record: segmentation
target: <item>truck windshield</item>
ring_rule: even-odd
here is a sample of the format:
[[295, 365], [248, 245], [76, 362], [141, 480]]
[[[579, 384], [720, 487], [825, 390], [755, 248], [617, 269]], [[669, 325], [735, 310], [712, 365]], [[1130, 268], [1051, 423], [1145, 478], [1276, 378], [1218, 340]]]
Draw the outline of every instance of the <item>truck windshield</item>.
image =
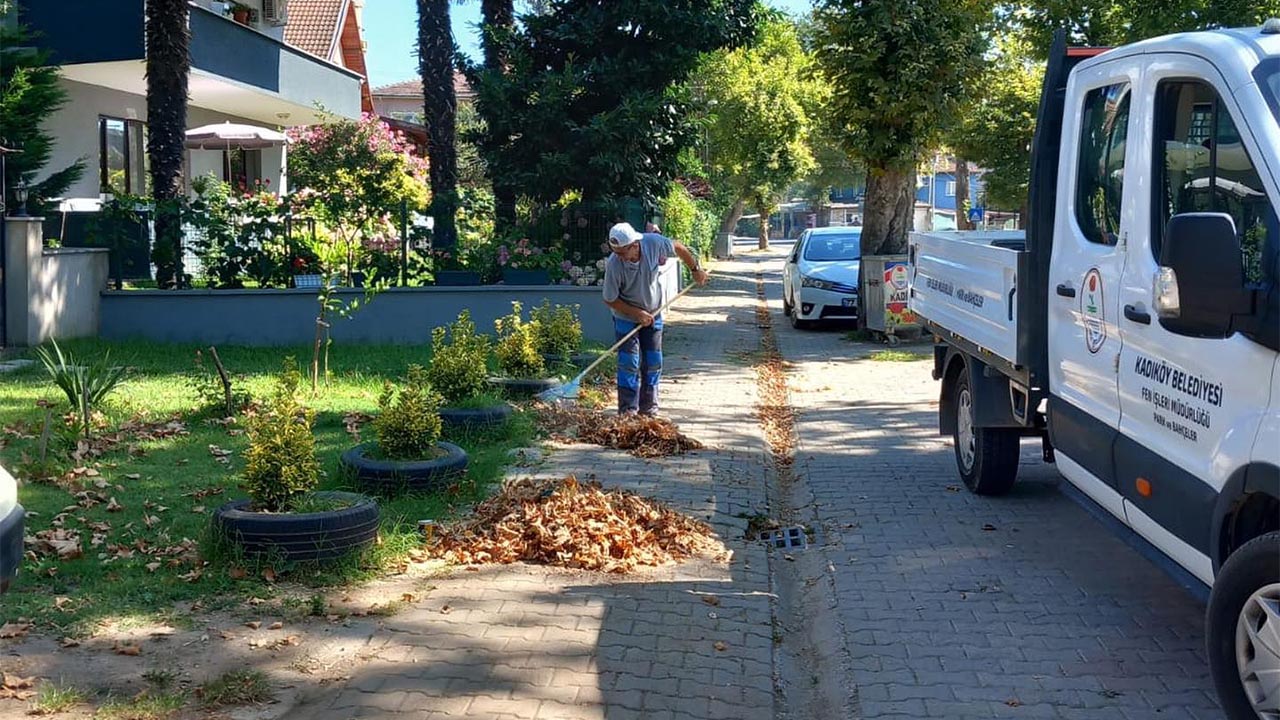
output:
[[1255, 75], [1259, 86], [1262, 90], [1275, 117], [1280, 123], [1280, 58], [1273, 58], [1260, 64]]
[[860, 234], [854, 233], [846, 234], [820, 234], [811, 236], [806, 244], [804, 252], [804, 258], [809, 261], [824, 262], [835, 261], [856, 260], [860, 258]]

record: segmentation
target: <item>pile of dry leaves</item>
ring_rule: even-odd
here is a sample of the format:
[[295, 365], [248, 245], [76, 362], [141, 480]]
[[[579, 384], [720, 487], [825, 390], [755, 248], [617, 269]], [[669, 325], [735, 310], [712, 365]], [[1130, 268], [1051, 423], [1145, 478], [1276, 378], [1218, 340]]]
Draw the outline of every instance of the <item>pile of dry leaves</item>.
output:
[[702, 443], [681, 433], [676, 425], [669, 420], [633, 414], [623, 416], [597, 412], [570, 405], [540, 406], [538, 415], [541, 426], [560, 441], [581, 442], [625, 450], [638, 457], [647, 458], [675, 455], [702, 448]]
[[562, 480], [521, 479], [507, 484], [500, 493], [477, 506], [474, 517], [444, 530], [429, 549], [433, 555], [460, 564], [510, 563], [520, 561], [617, 573], [629, 572], [642, 565], [657, 566], [702, 554], [724, 552], [724, 548], [707, 525], [672, 510], [655, 501], [620, 490], [604, 491], [598, 483], [581, 483], [571, 476]]

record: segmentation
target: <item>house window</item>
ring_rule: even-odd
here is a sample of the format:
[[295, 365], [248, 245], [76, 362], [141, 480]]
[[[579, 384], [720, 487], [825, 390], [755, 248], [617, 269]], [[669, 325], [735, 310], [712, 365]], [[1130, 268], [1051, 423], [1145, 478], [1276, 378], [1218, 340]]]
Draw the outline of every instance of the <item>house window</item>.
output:
[[244, 192], [251, 192], [255, 190], [257, 185], [262, 179], [262, 150], [247, 150], [236, 148], [224, 152], [224, 179], [236, 190]]
[[956, 193], [956, 189], [957, 185], [956, 181], [947, 181], [945, 189], [945, 195], [948, 197], [954, 197]]
[[126, 194], [145, 195], [150, 193], [149, 162], [146, 152], [146, 126], [143, 122], [107, 117], [99, 117], [100, 163], [100, 193], [113, 195]]
[[1082, 117], [1075, 201], [1077, 222], [1086, 239], [1094, 243], [1115, 246], [1119, 239], [1126, 144], [1130, 102], [1130, 88], [1126, 82], [1091, 90], [1085, 97]]
[[402, 121], [420, 125], [424, 125], [424, 113], [419, 111], [409, 112], [411, 111], [394, 111], [389, 114], [391, 118]]

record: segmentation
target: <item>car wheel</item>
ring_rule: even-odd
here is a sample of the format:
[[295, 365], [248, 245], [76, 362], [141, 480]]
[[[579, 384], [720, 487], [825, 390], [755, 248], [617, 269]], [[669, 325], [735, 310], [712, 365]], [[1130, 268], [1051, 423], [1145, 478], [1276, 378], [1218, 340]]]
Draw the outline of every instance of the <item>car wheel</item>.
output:
[[1280, 688], [1274, 680], [1280, 676], [1280, 566], [1276, 560], [1280, 553], [1280, 532], [1271, 532], [1247, 542], [1230, 555], [1215, 579], [1206, 614], [1207, 650], [1211, 673], [1227, 717], [1231, 720], [1257, 720], [1280, 713]]
[[970, 491], [980, 495], [1004, 495], [1014, 486], [1018, 471], [1020, 436], [1017, 429], [976, 427], [974, 421], [974, 402], [967, 372], [962, 370], [956, 381], [953, 402], [956, 414], [953, 437], [957, 466], [964, 482]]
[[794, 311], [794, 306], [788, 300], [784, 289], [783, 308], [783, 312], [785, 316], [791, 316]]
[[811, 321], [804, 320], [800, 318], [800, 313], [799, 309], [793, 305], [791, 309], [790, 318], [790, 323], [793, 328], [799, 330], [806, 330], [810, 328], [812, 324]]

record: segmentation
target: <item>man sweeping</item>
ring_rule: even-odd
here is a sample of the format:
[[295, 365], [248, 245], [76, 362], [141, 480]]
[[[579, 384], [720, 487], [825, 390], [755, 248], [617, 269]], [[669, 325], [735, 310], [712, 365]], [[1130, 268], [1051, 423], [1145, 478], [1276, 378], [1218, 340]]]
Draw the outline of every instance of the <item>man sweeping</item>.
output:
[[602, 298], [612, 311], [618, 341], [640, 325], [640, 332], [618, 348], [617, 383], [619, 414], [638, 413], [655, 417], [659, 408], [658, 388], [662, 369], [662, 345], [663, 317], [659, 314], [664, 302], [660, 274], [675, 255], [691, 269], [695, 281], [701, 286], [707, 282], [708, 276], [692, 252], [682, 244], [655, 232], [641, 234], [625, 221], [610, 228], [608, 243], [612, 251], [606, 263]]

